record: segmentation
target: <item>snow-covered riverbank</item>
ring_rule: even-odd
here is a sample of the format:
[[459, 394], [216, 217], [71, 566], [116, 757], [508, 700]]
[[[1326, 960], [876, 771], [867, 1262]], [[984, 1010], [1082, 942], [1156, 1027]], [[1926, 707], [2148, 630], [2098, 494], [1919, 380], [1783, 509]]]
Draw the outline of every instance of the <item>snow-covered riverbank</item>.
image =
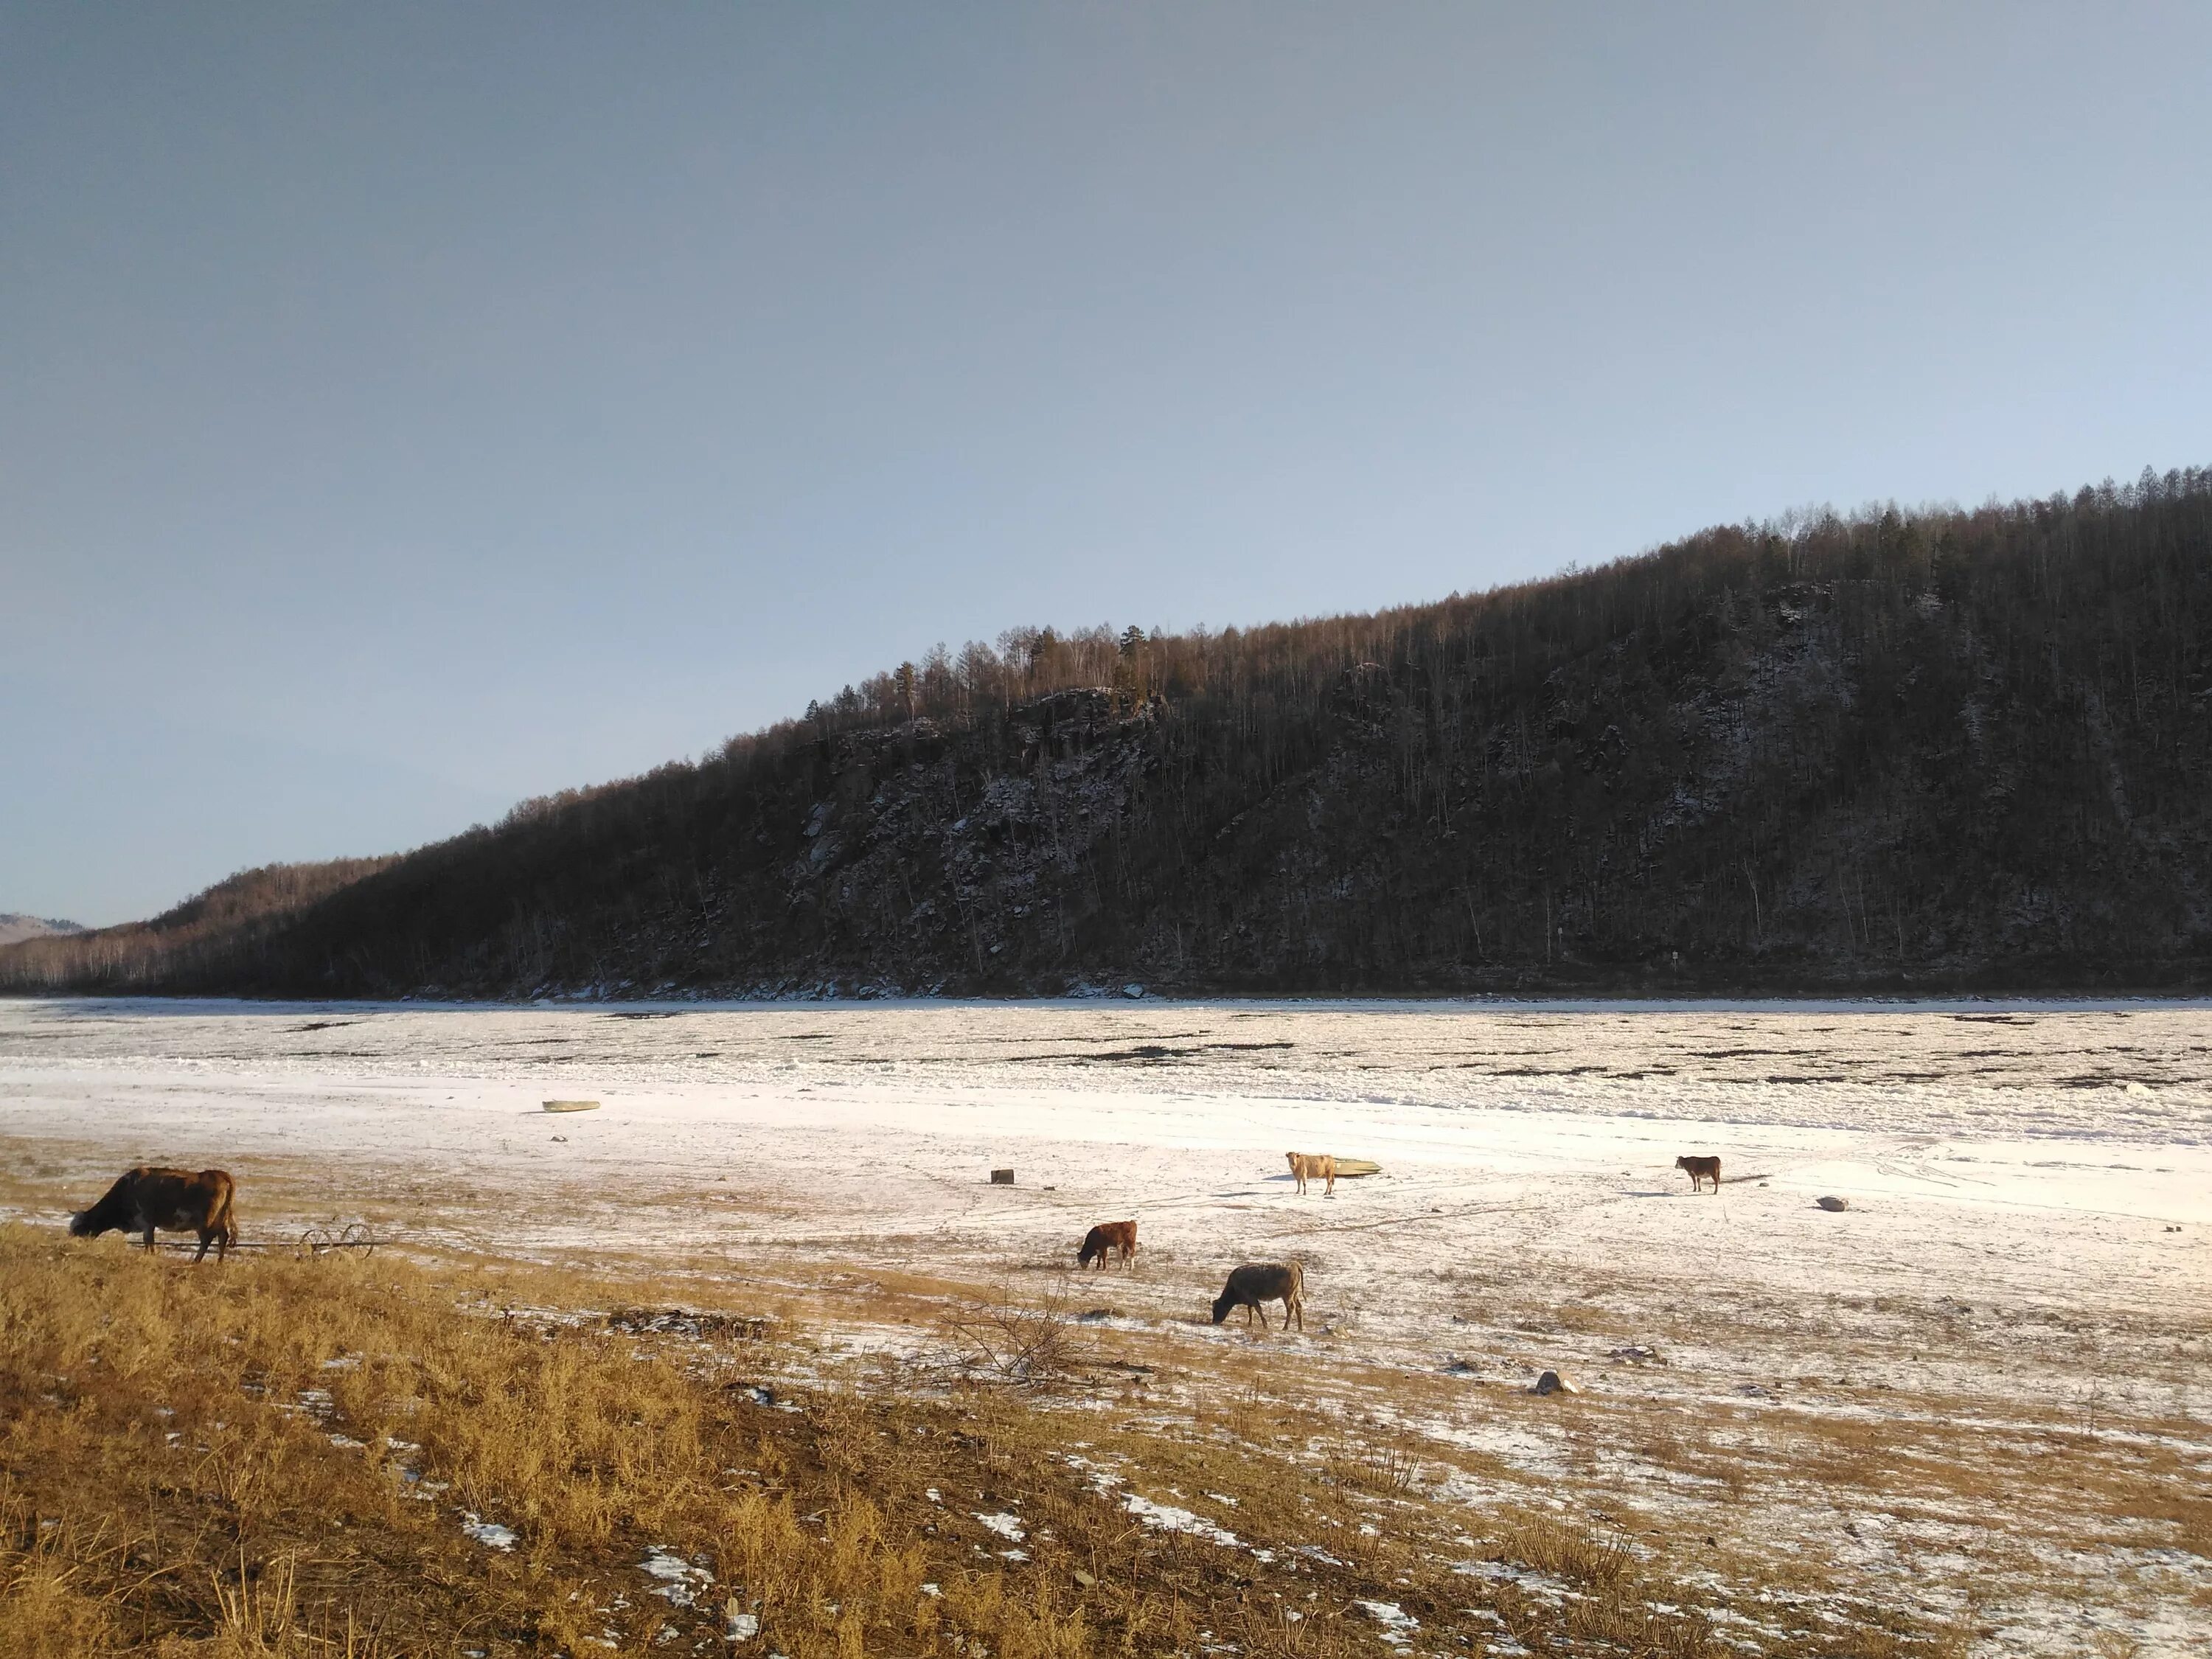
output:
[[[404, 1236], [540, 1258], [587, 1260], [596, 1252], [915, 1267], [985, 1283], [1058, 1272], [1091, 1221], [1138, 1218], [1139, 1266], [1079, 1292], [1194, 1352], [1234, 1339], [1194, 1321], [1232, 1263], [1296, 1255], [1308, 1268], [1309, 1331], [1286, 1353], [1404, 1379], [1405, 1418], [1495, 1460], [1503, 1478], [1565, 1480], [1576, 1467], [1553, 1427], [1436, 1403], [1431, 1379], [1510, 1388], [1553, 1365], [1625, 1410], [1726, 1413], [1784, 1438], [1813, 1421], [1975, 1418], [2017, 1439], [2077, 1419], [2160, 1437], [2190, 1466], [2212, 1470], [2202, 1338], [2212, 1310], [2212, 1011], [2188, 1005], [1830, 1004], [1629, 1007], [1109, 1003], [538, 1009], [61, 1001], [0, 1004], [0, 1133], [46, 1192], [89, 1199], [103, 1176], [137, 1160], [232, 1167], [250, 1231], [260, 1188], [374, 1196]], [[1858, 1528], [1830, 1494], [1798, 1494], [1790, 1528], [1919, 1597], [1966, 1591], [1972, 1572], [1923, 1570], [1972, 1508]], [[2157, 1528], [2112, 1526], [2083, 1543], [2107, 1580], [2095, 1605], [2159, 1650], [2168, 1626], [2121, 1605], [2169, 1606], [2205, 1565], [2183, 1551], [2132, 1591], [2113, 1552], [2155, 1548]], [[1705, 1504], [1695, 1486], [1626, 1445], [1596, 1484], [1651, 1507]], [[1370, 1157], [1384, 1173], [1300, 1199], [1286, 1176], [1285, 1150]], [[2027, 1493], [1999, 1529], [2028, 1565], [2059, 1545]], [[1729, 1184], [1698, 1197], [1672, 1164], [1680, 1152], [1720, 1154]], [[2060, 1652], [2062, 1616], [2044, 1608], [2009, 1638]], [[600, 1099], [599, 1111], [548, 1116], [544, 1097]]]

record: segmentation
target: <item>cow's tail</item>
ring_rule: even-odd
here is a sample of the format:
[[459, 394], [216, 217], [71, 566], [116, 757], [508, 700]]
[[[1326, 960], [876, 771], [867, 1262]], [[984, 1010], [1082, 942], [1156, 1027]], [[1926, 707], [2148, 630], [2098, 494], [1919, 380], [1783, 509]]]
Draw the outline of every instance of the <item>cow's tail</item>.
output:
[[220, 1229], [222, 1237], [222, 1248], [226, 1250], [239, 1241], [234, 1208], [234, 1184], [228, 1173], [217, 1171], [219, 1196], [209, 1219], [210, 1231]]

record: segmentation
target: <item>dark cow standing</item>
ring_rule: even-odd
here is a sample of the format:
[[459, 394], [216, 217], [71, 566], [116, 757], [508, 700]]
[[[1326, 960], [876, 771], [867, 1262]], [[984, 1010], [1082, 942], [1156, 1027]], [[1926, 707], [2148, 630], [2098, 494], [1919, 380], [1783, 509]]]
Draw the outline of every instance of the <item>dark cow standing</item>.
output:
[[140, 1166], [125, 1172], [95, 1205], [72, 1216], [70, 1231], [73, 1237], [93, 1238], [111, 1231], [137, 1231], [149, 1251], [154, 1248], [155, 1230], [196, 1232], [200, 1242], [195, 1261], [203, 1261], [210, 1243], [216, 1244], [220, 1262], [236, 1237], [233, 1212], [234, 1182], [228, 1172], [216, 1169], [198, 1171]]
[[1685, 1171], [1692, 1178], [1693, 1193], [1700, 1190], [1703, 1181], [1711, 1180], [1714, 1192], [1717, 1194], [1721, 1182], [1721, 1158], [1717, 1156], [1682, 1155], [1675, 1162], [1675, 1167]]
[[1212, 1305], [1212, 1322], [1219, 1326], [1237, 1306], [1243, 1306], [1248, 1311], [1248, 1327], [1255, 1314], [1263, 1328], [1268, 1324], [1261, 1303], [1279, 1300], [1285, 1304], [1285, 1328], [1287, 1331], [1294, 1316], [1299, 1330], [1303, 1330], [1303, 1271], [1301, 1263], [1294, 1261], [1286, 1263], [1249, 1264], [1237, 1267], [1230, 1273], [1224, 1291]]
[[1137, 1249], [1137, 1223], [1133, 1220], [1097, 1224], [1089, 1230], [1079, 1253], [1079, 1267], [1088, 1267], [1094, 1265], [1103, 1270], [1109, 1252], [1116, 1254], [1120, 1261], [1125, 1263], [1133, 1259]]

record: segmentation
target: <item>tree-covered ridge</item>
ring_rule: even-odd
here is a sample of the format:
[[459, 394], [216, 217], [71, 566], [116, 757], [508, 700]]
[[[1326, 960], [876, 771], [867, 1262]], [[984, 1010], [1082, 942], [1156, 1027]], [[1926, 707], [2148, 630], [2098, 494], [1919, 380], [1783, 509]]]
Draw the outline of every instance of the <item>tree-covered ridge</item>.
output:
[[523, 805], [501, 823], [418, 852], [293, 913], [246, 951], [94, 974], [46, 941], [36, 974], [21, 945], [0, 954], [0, 981], [331, 993], [882, 989], [1034, 992], [1134, 980], [1164, 988], [1295, 991], [2198, 984], [2212, 967], [2212, 471], [2191, 470], [2038, 501], [1714, 529], [1652, 553], [1534, 583], [1364, 616], [1178, 635], [1027, 629], [899, 666], [702, 762]]
[[213, 982], [241, 970], [285, 921], [331, 892], [392, 865], [392, 857], [265, 866], [238, 872], [148, 921], [27, 939], [0, 953], [0, 988], [159, 988], [173, 981]]
[[65, 919], [41, 917], [19, 913], [0, 913], [0, 945], [22, 939], [85, 932], [80, 924]]

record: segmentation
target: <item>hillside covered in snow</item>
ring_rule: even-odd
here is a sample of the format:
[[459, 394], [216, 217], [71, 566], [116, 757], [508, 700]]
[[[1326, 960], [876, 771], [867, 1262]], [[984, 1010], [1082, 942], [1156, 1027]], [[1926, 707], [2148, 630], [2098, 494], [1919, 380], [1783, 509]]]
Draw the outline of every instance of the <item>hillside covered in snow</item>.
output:
[[331, 876], [255, 874], [269, 902], [192, 905], [153, 923], [0, 949], [0, 987], [338, 995], [1062, 994], [1088, 988], [1267, 993], [2191, 987], [2212, 978], [2212, 473], [2200, 470], [2014, 505], [1722, 528], [1601, 568], [1420, 607], [1215, 634], [1026, 630], [902, 665], [699, 763], [522, 805], [497, 826]]

